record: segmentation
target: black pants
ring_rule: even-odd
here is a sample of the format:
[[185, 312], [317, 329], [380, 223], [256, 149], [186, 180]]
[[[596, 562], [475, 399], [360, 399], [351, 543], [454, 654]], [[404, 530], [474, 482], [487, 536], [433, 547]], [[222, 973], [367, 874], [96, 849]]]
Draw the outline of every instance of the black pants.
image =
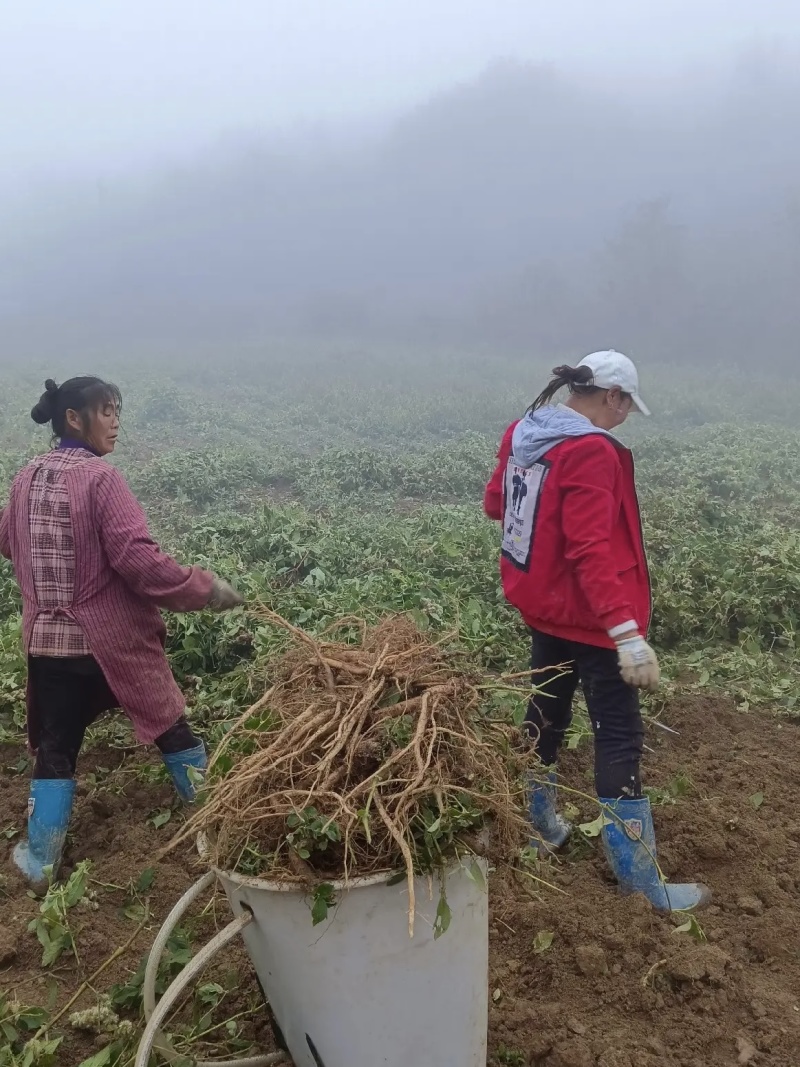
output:
[[[619, 669], [616, 651], [564, 640], [532, 631], [531, 668], [533, 685], [544, 688], [545, 693], [531, 698], [524, 723], [530, 736], [538, 740], [538, 754], [545, 765], [554, 764], [572, 718], [572, 703], [578, 683], [582, 685], [595, 742], [595, 786], [597, 795], [604, 798], [641, 797], [640, 766], [644, 733], [637, 692], [623, 681]], [[555, 667], [565, 664], [568, 670], [561, 677]]]
[[[34, 777], [40, 779], [65, 779], [74, 776], [78, 757], [88, 726], [107, 710], [119, 706], [99, 665], [92, 656], [68, 658], [29, 657], [29, 673], [37, 724], [37, 749]], [[156, 739], [155, 743], [162, 753], [183, 751], [200, 743], [183, 717]]]

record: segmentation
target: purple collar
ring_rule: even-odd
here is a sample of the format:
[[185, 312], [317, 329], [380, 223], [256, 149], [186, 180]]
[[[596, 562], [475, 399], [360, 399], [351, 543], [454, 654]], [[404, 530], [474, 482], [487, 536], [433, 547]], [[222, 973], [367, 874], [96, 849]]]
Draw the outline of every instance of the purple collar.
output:
[[60, 440], [57, 450], [80, 449], [85, 450], [97, 457], [100, 458], [100, 454], [96, 450], [86, 443], [77, 439], [73, 439], [65, 437]]

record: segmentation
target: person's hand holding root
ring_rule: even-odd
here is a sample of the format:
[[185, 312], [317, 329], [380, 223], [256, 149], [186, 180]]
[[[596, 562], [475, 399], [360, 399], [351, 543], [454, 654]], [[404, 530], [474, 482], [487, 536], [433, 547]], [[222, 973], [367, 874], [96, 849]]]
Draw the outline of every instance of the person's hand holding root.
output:
[[652, 692], [658, 688], [660, 677], [660, 670], [656, 653], [639, 633], [617, 639], [618, 660], [622, 678], [630, 686]]
[[217, 612], [225, 612], [245, 604], [245, 598], [240, 594], [225, 580], [215, 577], [212, 584], [211, 592], [207, 606], [211, 610]]

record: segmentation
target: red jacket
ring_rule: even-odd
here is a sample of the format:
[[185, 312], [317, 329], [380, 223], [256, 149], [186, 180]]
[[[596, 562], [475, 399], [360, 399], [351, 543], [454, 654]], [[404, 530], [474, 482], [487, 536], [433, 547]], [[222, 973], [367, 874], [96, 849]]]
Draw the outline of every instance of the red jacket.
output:
[[489, 517], [503, 522], [504, 536], [500, 567], [504, 593], [530, 627], [556, 637], [601, 647], [615, 647], [607, 631], [633, 620], [645, 635], [651, 617], [651, 592], [630, 450], [600, 432], [569, 438], [555, 445], [531, 468], [516, 467], [511, 461], [514, 422], [505, 433], [498, 454], [498, 464], [486, 488], [483, 508]]

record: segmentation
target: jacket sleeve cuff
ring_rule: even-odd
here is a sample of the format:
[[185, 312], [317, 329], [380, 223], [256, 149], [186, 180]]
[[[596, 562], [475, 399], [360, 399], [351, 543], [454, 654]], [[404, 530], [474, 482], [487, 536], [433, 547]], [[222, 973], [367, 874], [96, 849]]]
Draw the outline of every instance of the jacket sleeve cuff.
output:
[[484, 512], [488, 518], [497, 521], [502, 520], [502, 511], [499, 497], [486, 493], [484, 500]]

